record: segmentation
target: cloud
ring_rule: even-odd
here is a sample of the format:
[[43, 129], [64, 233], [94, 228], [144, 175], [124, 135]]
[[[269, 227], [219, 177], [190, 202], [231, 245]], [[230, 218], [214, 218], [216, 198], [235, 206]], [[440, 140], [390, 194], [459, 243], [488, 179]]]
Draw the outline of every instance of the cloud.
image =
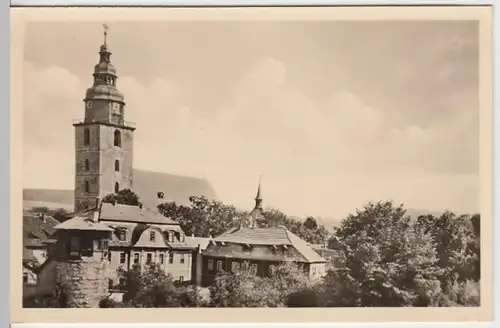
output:
[[[228, 93], [226, 105], [210, 110], [210, 115], [199, 115], [182, 96], [174, 81], [161, 77], [145, 80], [128, 77], [119, 77], [118, 86], [126, 98], [126, 119], [136, 123], [134, 165], [138, 168], [209, 178], [224, 201], [243, 207], [251, 207], [259, 174], [264, 173], [266, 203], [298, 215], [307, 214], [329, 216], [342, 215], [369, 201], [391, 199], [429, 210], [448, 209], [466, 211], [477, 209], [478, 114], [471, 110], [459, 110], [452, 121], [431, 123], [424, 127], [419, 125], [401, 126], [391, 125], [387, 111], [366, 104], [365, 100], [348, 90], [331, 90], [331, 96], [326, 101], [313, 98], [291, 83], [285, 63], [274, 58], [265, 58], [253, 64]], [[25, 131], [24, 162], [25, 181], [27, 186], [69, 188], [73, 187], [74, 149], [72, 119], [83, 117], [84, 110], [82, 99], [91, 79], [78, 76], [59, 66], [39, 67], [26, 61], [24, 73], [24, 127]]]

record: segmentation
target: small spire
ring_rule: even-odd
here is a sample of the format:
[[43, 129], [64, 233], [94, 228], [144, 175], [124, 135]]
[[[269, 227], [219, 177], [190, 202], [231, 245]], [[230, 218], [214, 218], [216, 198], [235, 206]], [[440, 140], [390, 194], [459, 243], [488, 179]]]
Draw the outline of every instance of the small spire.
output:
[[262, 175], [259, 176], [259, 181], [257, 193], [255, 200], [262, 200], [261, 191], [261, 181]]

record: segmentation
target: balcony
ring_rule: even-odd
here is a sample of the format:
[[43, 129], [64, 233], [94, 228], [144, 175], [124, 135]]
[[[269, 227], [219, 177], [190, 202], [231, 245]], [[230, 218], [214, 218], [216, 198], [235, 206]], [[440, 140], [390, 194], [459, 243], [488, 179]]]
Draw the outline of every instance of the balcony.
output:
[[100, 120], [77, 119], [76, 119], [74, 119], [72, 123], [75, 125], [89, 124], [98, 123], [106, 125], [119, 126], [125, 127], [128, 128], [135, 128], [136, 124], [132, 122], [125, 121], [117, 122], [108, 121]]

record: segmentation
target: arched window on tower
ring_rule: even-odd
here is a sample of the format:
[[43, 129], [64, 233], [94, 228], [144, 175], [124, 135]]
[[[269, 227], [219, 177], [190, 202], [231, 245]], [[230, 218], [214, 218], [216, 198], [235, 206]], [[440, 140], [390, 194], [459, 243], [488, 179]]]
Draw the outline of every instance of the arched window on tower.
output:
[[119, 184], [117, 181], [115, 184], [115, 193], [118, 193], [119, 191]]
[[121, 147], [121, 134], [119, 130], [115, 130], [114, 135], [114, 146]]
[[87, 128], [85, 128], [84, 131], [84, 145], [89, 145], [90, 143], [90, 130]]
[[119, 160], [115, 160], [115, 171], [119, 172], [120, 170], [120, 164]]
[[85, 171], [89, 171], [90, 169], [90, 164], [88, 159], [85, 159], [85, 165], [84, 163], [85, 167]]
[[90, 192], [90, 188], [89, 181], [85, 181], [85, 187], [84, 185], [85, 193], [89, 193]]

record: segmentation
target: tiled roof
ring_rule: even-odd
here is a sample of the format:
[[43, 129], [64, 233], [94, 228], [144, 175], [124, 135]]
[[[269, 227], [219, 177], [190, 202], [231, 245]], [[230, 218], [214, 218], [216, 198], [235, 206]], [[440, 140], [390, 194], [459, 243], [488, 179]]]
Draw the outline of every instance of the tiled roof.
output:
[[30, 248], [41, 247], [45, 246], [44, 242], [49, 241], [55, 231], [54, 227], [60, 223], [51, 216], [44, 216], [43, 219], [38, 214], [32, 213], [23, 213], [23, 262], [28, 263], [32, 263], [33, 265], [37, 265], [37, 260]]
[[239, 228], [233, 229], [219, 236], [214, 239], [215, 242], [234, 243], [239, 244], [276, 246], [280, 246], [284, 245], [288, 247], [293, 246], [306, 262], [325, 262], [325, 259], [318, 254], [304, 241], [284, 227], [279, 227], [277, 228]]
[[97, 231], [114, 231], [103, 223], [99, 222], [95, 222], [87, 217], [83, 217], [77, 216], [60, 224], [55, 227], [56, 230], [74, 230]]
[[44, 240], [49, 238], [55, 232], [54, 228], [59, 222], [52, 217], [46, 215], [42, 218], [37, 214], [27, 213], [23, 213], [23, 237], [30, 239], [35, 239]]
[[112, 221], [131, 222], [150, 224], [178, 225], [178, 223], [166, 217], [155, 211], [145, 208], [140, 208], [139, 206], [135, 206], [119, 204], [106, 203], [102, 203], [100, 214], [100, 220]]

